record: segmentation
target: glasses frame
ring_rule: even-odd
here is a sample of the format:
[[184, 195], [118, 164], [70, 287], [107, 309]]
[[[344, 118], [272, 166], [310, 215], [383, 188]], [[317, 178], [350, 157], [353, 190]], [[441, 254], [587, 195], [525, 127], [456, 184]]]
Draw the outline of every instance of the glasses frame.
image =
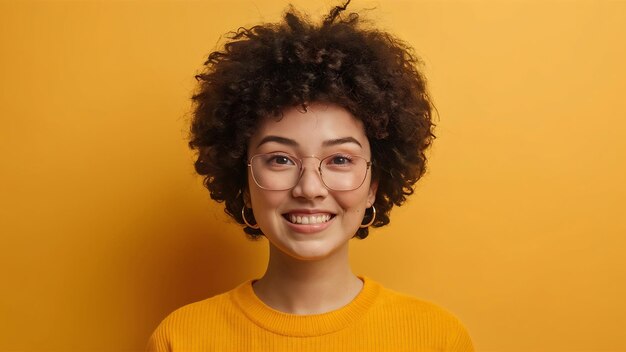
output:
[[[323, 185], [329, 190], [337, 192], [342, 192], [353, 191], [361, 187], [367, 177], [368, 172], [371, 168], [372, 162], [361, 156], [347, 153], [334, 153], [326, 156], [321, 159], [315, 155], [307, 156], [301, 158], [292, 154], [280, 152], [281, 153], [274, 152], [272, 153], [262, 153], [253, 155], [247, 162], [250, 172], [255, 183], [258, 187], [264, 190], [277, 191], [283, 191], [293, 189], [299, 183], [304, 172], [304, 166], [303, 159], [314, 158], [319, 160], [319, 164], [317, 168], [318, 173]], [[282, 189], [273, 189], [264, 187], [260, 185], [255, 176], [252, 164], [253, 159], [257, 157], [267, 156], [269, 155], [283, 155], [291, 157], [298, 164], [299, 170], [299, 174], [293, 186]], [[328, 186], [324, 180], [321, 166], [324, 161], [335, 156], [348, 156], [361, 159], [366, 162], [366, 169], [363, 178], [357, 187], [347, 190], [337, 190]]]

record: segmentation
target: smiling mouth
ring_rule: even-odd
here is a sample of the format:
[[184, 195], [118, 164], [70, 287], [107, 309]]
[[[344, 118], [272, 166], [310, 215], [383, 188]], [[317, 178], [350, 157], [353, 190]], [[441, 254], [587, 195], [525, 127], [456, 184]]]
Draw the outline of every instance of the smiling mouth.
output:
[[329, 221], [336, 215], [328, 214], [319, 215], [289, 214], [284, 214], [283, 217], [288, 221], [295, 224], [302, 224], [306, 225], [311, 224], [318, 224], [325, 223]]

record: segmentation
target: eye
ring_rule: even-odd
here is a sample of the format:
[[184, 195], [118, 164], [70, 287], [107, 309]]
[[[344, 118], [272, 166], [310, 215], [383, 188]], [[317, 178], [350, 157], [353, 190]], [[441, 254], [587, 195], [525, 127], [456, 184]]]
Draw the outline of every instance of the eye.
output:
[[266, 162], [268, 165], [279, 166], [285, 166], [294, 165], [296, 164], [294, 160], [290, 157], [286, 155], [278, 154], [277, 154], [268, 155]]
[[327, 159], [327, 164], [330, 165], [342, 166], [343, 165], [348, 165], [352, 164], [353, 160], [352, 156], [348, 155], [339, 154], [331, 156]]

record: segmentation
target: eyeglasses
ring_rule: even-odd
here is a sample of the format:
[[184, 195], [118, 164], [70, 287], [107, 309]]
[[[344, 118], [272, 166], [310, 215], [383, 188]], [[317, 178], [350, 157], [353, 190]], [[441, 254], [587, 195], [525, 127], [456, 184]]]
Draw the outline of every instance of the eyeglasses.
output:
[[322, 182], [328, 189], [336, 191], [350, 191], [359, 188], [365, 180], [368, 170], [371, 166], [371, 162], [360, 156], [340, 153], [330, 155], [320, 159], [314, 155], [301, 158], [285, 153], [268, 153], [266, 154], [258, 154], [251, 157], [248, 163], [255, 183], [262, 189], [279, 191], [291, 189], [297, 185], [304, 171], [302, 159], [313, 158], [320, 160], [318, 169]]

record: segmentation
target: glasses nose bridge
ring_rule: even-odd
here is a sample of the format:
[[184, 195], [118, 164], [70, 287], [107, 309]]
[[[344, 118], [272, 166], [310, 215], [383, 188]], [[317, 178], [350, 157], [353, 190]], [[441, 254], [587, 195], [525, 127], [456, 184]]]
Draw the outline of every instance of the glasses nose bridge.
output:
[[[322, 175], [321, 168], [322, 159], [314, 155], [304, 156], [299, 158], [300, 168], [300, 173], [296, 182], [292, 189], [295, 195], [310, 198], [321, 196], [325, 196], [330, 189], [327, 187]], [[307, 167], [313, 174], [304, 175]], [[307, 159], [315, 159], [318, 161], [309, 161], [309, 165], [305, 166]]]
[[326, 187], [324, 181], [322, 177], [321, 166], [322, 159], [314, 155], [310, 155], [312, 156], [304, 156], [300, 158], [300, 174], [297, 181], [296, 185], [301, 182], [302, 182], [305, 172], [305, 160], [308, 159], [316, 159], [318, 162], [313, 164], [314, 167], [309, 169], [313, 170], [318, 178], [319, 182]]
[[321, 175], [321, 159], [318, 157], [314, 155], [310, 155], [312, 156], [304, 156], [300, 158], [300, 162], [301, 166], [300, 165], [301, 171], [301, 176], [304, 172], [305, 166], [305, 159], [316, 159], [318, 163], [312, 164], [316, 167], [314, 169]]

